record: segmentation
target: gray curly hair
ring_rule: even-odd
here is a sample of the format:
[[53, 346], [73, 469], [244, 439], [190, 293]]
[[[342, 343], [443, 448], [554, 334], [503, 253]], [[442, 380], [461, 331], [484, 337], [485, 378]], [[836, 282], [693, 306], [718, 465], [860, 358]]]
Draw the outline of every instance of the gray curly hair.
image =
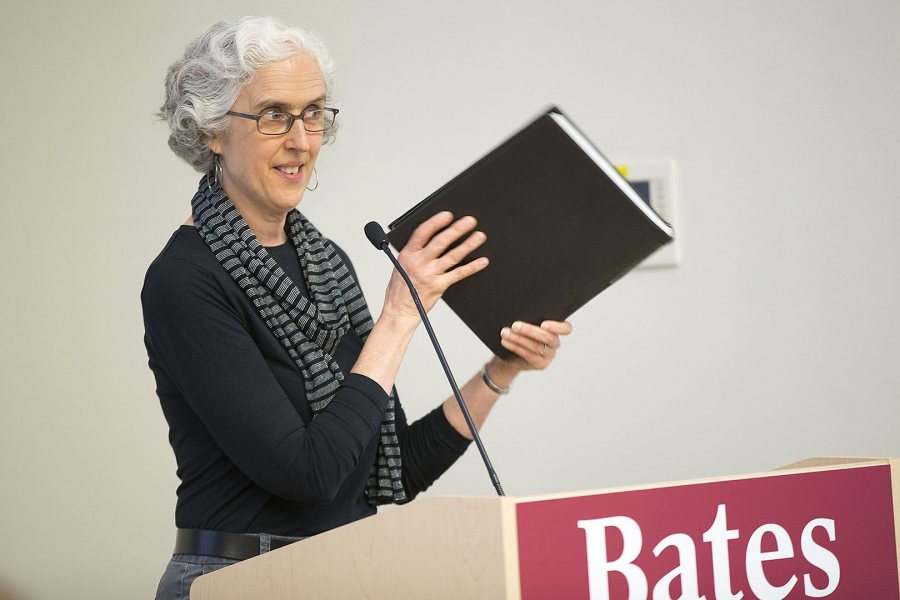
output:
[[[209, 141], [224, 131], [226, 124], [226, 111], [230, 110], [241, 91], [256, 71], [271, 62], [288, 59], [299, 54], [309, 55], [316, 60], [325, 82], [327, 104], [332, 102], [334, 63], [323, 43], [314, 35], [300, 28], [286, 26], [279, 20], [267, 17], [247, 17], [234, 21], [221, 21], [212, 25], [199, 37], [186, 47], [184, 56], [170, 66], [165, 80], [165, 100], [158, 114], [170, 127], [169, 147], [181, 158], [202, 174], [212, 170], [214, 155], [208, 146]], [[325, 133], [325, 143], [333, 141], [337, 125]]]

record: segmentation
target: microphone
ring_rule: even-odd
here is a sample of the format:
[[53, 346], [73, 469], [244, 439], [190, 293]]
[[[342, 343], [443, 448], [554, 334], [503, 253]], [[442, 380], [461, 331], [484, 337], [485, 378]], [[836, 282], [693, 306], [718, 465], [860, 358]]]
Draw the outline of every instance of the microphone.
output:
[[384, 250], [385, 246], [388, 244], [387, 237], [382, 227], [377, 222], [373, 221], [365, 225], [364, 230], [365, 233], [370, 242], [379, 250]]
[[405, 271], [388, 246], [387, 237], [382, 227], [376, 222], [372, 221], [367, 224], [364, 229], [366, 236], [373, 245], [387, 255], [407, 285], [434, 348], [475, 443], [478, 449], [498, 496], [505, 496], [498, 477], [492, 465], [454, 377], [452, 373], [415, 288]]

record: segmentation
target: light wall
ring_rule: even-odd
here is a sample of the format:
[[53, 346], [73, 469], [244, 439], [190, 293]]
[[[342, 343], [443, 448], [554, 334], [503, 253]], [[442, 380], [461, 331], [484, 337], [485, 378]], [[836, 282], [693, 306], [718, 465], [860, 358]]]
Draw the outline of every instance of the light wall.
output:
[[[189, 40], [216, 18], [269, 13], [320, 32], [336, 56], [343, 123], [339, 138], [319, 159], [320, 188], [304, 198], [301, 209], [352, 255], [375, 313], [390, 269], [363, 237], [362, 226], [372, 218], [385, 224], [467, 165], [551, 101], [560, 104], [611, 159], [675, 159], [679, 173], [681, 267], [634, 272], [571, 318], [576, 332], [547, 373], [523, 375], [482, 432], [507, 493], [519, 495], [757, 471], [816, 455], [900, 456], [900, 193], [900, 5], [894, 0], [551, 2], [295, 2], [204, 0], [198, 2], [14, 3], [0, 20], [2, 77], [2, 346], [3, 416], [0, 422], [0, 585], [25, 598], [150, 598], [173, 543], [174, 463], [143, 347], [139, 292], [146, 267], [187, 213], [198, 176], [167, 150], [165, 128], [154, 120], [165, 71]], [[407, 413], [421, 416], [448, 393], [437, 363], [420, 333], [398, 381]], [[488, 353], [443, 305], [433, 315], [451, 363], [462, 378], [479, 368]], [[492, 494], [474, 449], [432, 489], [434, 494]]]

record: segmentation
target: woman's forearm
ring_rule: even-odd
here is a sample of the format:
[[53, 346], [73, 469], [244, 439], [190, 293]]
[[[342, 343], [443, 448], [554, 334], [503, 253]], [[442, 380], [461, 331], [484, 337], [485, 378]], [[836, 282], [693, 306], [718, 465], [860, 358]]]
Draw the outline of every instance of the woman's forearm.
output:
[[390, 395], [402, 360], [420, 320], [409, 316], [382, 313], [369, 334], [358, 358], [351, 371], [368, 377], [376, 382]]
[[[417, 227], [397, 258], [415, 287], [422, 306], [426, 312], [437, 302], [449, 286], [485, 268], [489, 262], [483, 257], [458, 266], [461, 261], [485, 241], [484, 233], [472, 232], [476, 225], [475, 218], [467, 217], [454, 221], [451, 213], [445, 211], [432, 217]], [[388, 283], [382, 313], [368, 337], [361, 354], [351, 371], [367, 376], [380, 384], [386, 392], [390, 393], [403, 358], [420, 319], [417, 307], [404, 280], [395, 268]], [[451, 250], [447, 249], [461, 238], [466, 238]]]
[[[471, 417], [476, 429], [480, 429], [499, 398], [499, 394], [492, 390], [485, 384], [479, 371], [463, 385], [460, 390], [468, 408]], [[491, 381], [501, 388], [508, 388], [514, 378], [521, 371], [518, 367], [493, 356], [486, 366]], [[449, 423], [462, 435], [468, 439], [472, 439], [472, 435], [469, 429], [464, 416], [455, 397], [451, 396], [443, 402], [444, 413]]]

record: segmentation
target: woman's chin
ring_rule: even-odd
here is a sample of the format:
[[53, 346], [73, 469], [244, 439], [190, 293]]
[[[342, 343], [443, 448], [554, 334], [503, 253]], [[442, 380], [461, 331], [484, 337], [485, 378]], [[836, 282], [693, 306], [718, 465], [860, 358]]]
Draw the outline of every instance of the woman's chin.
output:
[[285, 189], [280, 190], [277, 197], [273, 198], [279, 208], [286, 212], [296, 207], [300, 202], [306, 190], [305, 186], [299, 184], [297, 185], [293, 185]]
[[290, 182], [289, 184], [280, 186], [278, 193], [278, 205], [288, 209], [293, 208], [299, 204], [307, 190], [306, 185], [306, 181], [302, 181]]

